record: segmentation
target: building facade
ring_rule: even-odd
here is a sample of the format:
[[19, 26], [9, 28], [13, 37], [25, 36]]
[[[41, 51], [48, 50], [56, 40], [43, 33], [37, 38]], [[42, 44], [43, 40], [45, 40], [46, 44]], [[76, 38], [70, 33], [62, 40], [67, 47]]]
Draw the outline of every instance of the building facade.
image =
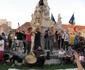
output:
[[[81, 33], [81, 36], [85, 37], [85, 26], [76, 25], [76, 31]], [[68, 29], [70, 33], [77, 33], [75, 32], [74, 31], [73, 26], [69, 24], [62, 24], [62, 26], [64, 29]]]
[[0, 19], [0, 25], [5, 24], [9, 26], [10, 28], [12, 24], [12, 22], [10, 21], [5, 20], [7, 19]]

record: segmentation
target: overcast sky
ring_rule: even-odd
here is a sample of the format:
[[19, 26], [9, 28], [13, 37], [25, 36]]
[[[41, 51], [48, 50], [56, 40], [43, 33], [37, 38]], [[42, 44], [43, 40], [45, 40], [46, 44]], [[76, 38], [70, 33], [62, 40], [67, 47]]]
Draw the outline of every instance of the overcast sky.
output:
[[[0, 0], [0, 19], [6, 19], [12, 22], [12, 28], [17, 28], [18, 26], [18, 22], [19, 22], [21, 26], [24, 22], [29, 21], [30, 23], [31, 19], [31, 14], [34, 13], [35, 8], [37, 4], [39, 1], [40, 0]], [[60, 12], [62, 19], [62, 23], [64, 24], [68, 24], [68, 22], [74, 12], [75, 17], [76, 25], [85, 25], [85, 0], [48, 0], [48, 4], [50, 8], [50, 14], [51, 12], [54, 16], [56, 21], [57, 21], [57, 17]]]

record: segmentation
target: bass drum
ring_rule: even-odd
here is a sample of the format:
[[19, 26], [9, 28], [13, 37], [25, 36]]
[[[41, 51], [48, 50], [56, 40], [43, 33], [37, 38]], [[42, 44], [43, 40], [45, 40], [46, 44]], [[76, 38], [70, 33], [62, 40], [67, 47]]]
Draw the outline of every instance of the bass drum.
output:
[[35, 56], [31, 55], [27, 55], [25, 58], [25, 65], [30, 66], [32, 66], [36, 64], [37, 60], [37, 58]]

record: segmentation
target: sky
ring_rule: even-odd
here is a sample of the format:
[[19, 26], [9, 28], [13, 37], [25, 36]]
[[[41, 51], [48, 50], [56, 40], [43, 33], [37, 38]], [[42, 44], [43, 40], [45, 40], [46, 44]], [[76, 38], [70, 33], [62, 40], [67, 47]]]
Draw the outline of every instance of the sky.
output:
[[[7, 20], [12, 22], [12, 28], [16, 28], [18, 27], [18, 23], [19, 21], [20, 25], [24, 24], [26, 22], [30, 22], [31, 20], [31, 14], [34, 13], [35, 8], [39, 1], [40, 0], [0, 0], [0, 19], [7, 19]], [[70, 24], [68, 23], [73, 13], [74, 13], [76, 25], [84, 25], [85, 27], [85, 0], [48, 0], [48, 4], [50, 8], [50, 14], [51, 12], [54, 16], [56, 21], [57, 21], [58, 14], [61, 14], [62, 19], [62, 23], [65, 24]]]

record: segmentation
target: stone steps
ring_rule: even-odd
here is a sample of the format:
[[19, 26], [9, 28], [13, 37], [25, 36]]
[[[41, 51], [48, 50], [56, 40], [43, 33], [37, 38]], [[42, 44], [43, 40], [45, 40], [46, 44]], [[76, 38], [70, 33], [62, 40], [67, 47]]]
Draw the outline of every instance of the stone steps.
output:
[[[45, 52], [45, 56], [47, 56], [47, 52], [50, 52], [50, 58], [45, 60], [45, 65], [46, 65], [57, 64], [55, 65], [60, 64], [60, 59], [58, 59], [58, 50], [53, 50], [51, 54], [50, 50], [44, 50]], [[11, 57], [11, 56], [10, 55], [10, 57]], [[8, 61], [9, 63], [9, 60]]]
[[51, 58], [47, 59], [46, 58], [45, 65], [57, 64], [55, 65], [60, 64], [60, 59], [58, 59], [58, 51], [60, 50], [53, 50], [51, 54], [50, 50], [45, 50], [45, 56], [47, 56], [47, 52], [50, 52], [50, 57]]

